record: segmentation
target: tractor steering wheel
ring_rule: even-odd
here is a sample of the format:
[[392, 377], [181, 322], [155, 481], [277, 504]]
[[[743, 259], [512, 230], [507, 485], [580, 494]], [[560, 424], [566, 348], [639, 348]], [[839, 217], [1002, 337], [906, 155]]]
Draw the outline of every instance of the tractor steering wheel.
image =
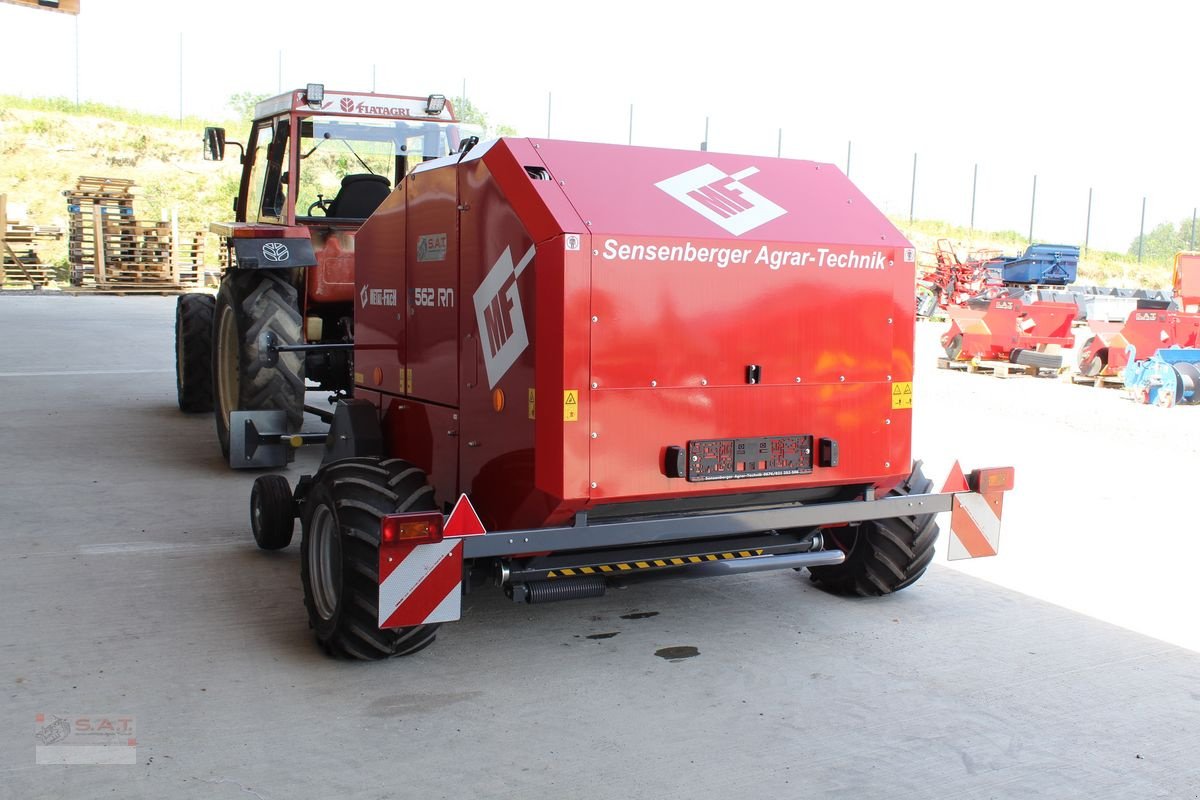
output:
[[313, 210], [319, 207], [324, 215], [328, 216], [328, 209], [323, 195], [318, 194], [318, 200], [312, 203], [309, 207], [307, 212], [307, 216], [313, 216]]

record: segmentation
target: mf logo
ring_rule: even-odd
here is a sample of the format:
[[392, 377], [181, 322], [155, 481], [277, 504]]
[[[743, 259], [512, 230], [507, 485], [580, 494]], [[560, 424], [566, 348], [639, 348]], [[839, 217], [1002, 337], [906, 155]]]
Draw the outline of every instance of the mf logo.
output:
[[529, 344], [517, 283], [517, 279], [534, 258], [535, 248], [531, 245], [519, 262], [514, 266], [510, 248], [506, 248], [473, 295], [473, 299], [490, 389], [496, 385]]
[[759, 172], [757, 168], [751, 166], [729, 176], [709, 163], [654, 184], [685, 205], [729, 232], [739, 236], [785, 214], [785, 210], [748, 187], [741, 181]]

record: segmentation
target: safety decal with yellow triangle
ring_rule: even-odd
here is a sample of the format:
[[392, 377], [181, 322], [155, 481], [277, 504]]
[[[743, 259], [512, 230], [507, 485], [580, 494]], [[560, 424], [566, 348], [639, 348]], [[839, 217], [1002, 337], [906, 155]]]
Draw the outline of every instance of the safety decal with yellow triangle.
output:
[[913, 408], [912, 391], [912, 382], [897, 382], [892, 384], [891, 409]]

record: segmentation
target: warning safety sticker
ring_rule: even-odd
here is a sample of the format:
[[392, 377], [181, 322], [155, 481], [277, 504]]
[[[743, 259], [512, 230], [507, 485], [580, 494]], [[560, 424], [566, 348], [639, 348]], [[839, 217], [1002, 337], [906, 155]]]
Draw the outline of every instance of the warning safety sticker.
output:
[[912, 395], [912, 382], [898, 382], [893, 384], [891, 400], [891, 409], [913, 408]]
[[570, 389], [564, 391], [563, 410], [563, 420], [566, 422], [574, 422], [578, 421], [579, 415], [579, 389]]

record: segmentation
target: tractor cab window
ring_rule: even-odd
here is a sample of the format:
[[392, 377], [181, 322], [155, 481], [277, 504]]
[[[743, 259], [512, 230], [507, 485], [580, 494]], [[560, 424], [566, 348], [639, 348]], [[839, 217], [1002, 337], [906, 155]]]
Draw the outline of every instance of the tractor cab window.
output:
[[266, 123], [257, 128], [248, 185], [247, 212], [247, 221], [254, 222], [260, 221], [282, 223], [286, 217], [286, 178], [289, 124], [286, 119], [274, 123]]
[[363, 219], [370, 215], [415, 164], [449, 154], [457, 145], [456, 130], [451, 126], [431, 122], [320, 116], [301, 121], [299, 145], [299, 171], [296, 206], [297, 217]]

